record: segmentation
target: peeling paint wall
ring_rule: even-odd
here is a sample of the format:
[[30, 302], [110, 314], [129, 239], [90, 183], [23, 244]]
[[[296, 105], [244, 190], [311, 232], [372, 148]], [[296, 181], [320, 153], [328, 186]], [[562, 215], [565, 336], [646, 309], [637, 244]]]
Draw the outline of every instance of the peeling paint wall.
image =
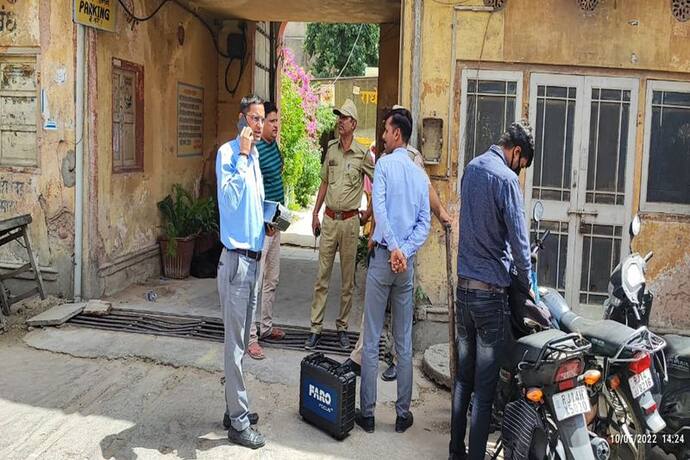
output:
[[[423, 1], [422, 27], [421, 112], [418, 117], [441, 117], [444, 121], [444, 145], [440, 163], [427, 168], [442, 199], [449, 207], [457, 226], [458, 210], [457, 184], [460, 128], [460, 69], [464, 66], [495, 70], [517, 70], [523, 72], [525, 89], [529, 88], [529, 73], [536, 71], [554, 73], [634, 77], [640, 79], [633, 201], [633, 209], [639, 208], [644, 140], [644, 104], [647, 79], [690, 81], [690, 47], [686, 46], [690, 31], [690, 22], [680, 23], [671, 15], [671, 2], [654, 2], [635, 0], [601, 2], [594, 12], [584, 13], [575, 0], [509, 0], [503, 10], [494, 13], [476, 12], [453, 12], [453, 2]], [[690, 288], [685, 280], [689, 279], [687, 235], [690, 231], [690, 218], [651, 213], [643, 221], [643, 235], [635, 241], [635, 247], [652, 249], [651, 237], [644, 235], [663, 234], [665, 242], [654, 241], [659, 248], [649, 278], [658, 291], [654, 322], [690, 329], [686, 301]], [[435, 221], [430, 239], [418, 257], [418, 273], [421, 286], [434, 304], [444, 305], [446, 301], [446, 269], [438, 260], [445, 255], [439, 225]], [[411, 104], [412, 85], [411, 72], [414, 33], [413, 0], [404, 0], [402, 14], [403, 34], [401, 52], [401, 99], [405, 105]], [[451, 61], [453, 14], [457, 20], [456, 33], [455, 62]], [[460, 3], [463, 7], [485, 5], [481, 0]], [[528, 99], [523, 97], [522, 113], [527, 117]], [[458, 231], [453, 231], [454, 265]], [[445, 167], [450, 154], [450, 171]], [[454, 82], [454, 94], [449, 93]], [[454, 109], [449, 115], [449, 103]]]
[[[91, 107], [93, 128], [99, 137], [91, 146], [91, 154], [96, 156], [97, 184], [96, 235], [89, 235], [92, 266], [89, 286], [89, 296], [98, 296], [116, 291], [132, 282], [129, 270], [136, 265], [138, 278], [155, 274], [161, 267], [155, 248], [161, 222], [156, 203], [169, 193], [174, 183], [180, 183], [190, 190], [197, 190], [205, 160], [210, 161], [215, 152], [216, 138], [218, 57], [209, 31], [195, 18], [172, 2], [163, 7], [153, 19], [145, 22], [127, 22], [126, 13], [118, 6], [116, 33], [95, 32], [96, 78], [89, 83], [96, 94]], [[112, 119], [112, 68], [113, 58], [143, 66], [144, 144], [143, 171], [113, 172]], [[203, 155], [184, 157], [177, 156], [177, 82], [203, 88]], [[150, 11], [150, 2], [134, 1], [134, 12]], [[180, 44], [180, 34], [184, 41]]]
[[[0, 165], [0, 219], [28, 213], [34, 219], [30, 227], [32, 243], [49, 293], [65, 296], [71, 296], [74, 210], [73, 168], [74, 164], [74, 28], [71, 17], [71, 2], [64, 0], [26, 0], [18, 1], [0, 0], [0, 55], [33, 56], [36, 61], [36, 145], [31, 147], [35, 152], [37, 166], [6, 167]], [[0, 249], [0, 270], [13, 268], [28, 260], [25, 250], [13, 243]], [[57, 130], [44, 130], [38, 101], [41, 88], [45, 91], [51, 119], [57, 122]]]
[[654, 305], [652, 312], [651, 322], [658, 326], [673, 329], [690, 329], [688, 314], [690, 306], [690, 217], [665, 217], [647, 214], [641, 214], [642, 228], [640, 235], [633, 240], [633, 250], [639, 252], [644, 255], [651, 251], [655, 254], [648, 264], [647, 275], [650, 280], [649, 287], [655, 296]]

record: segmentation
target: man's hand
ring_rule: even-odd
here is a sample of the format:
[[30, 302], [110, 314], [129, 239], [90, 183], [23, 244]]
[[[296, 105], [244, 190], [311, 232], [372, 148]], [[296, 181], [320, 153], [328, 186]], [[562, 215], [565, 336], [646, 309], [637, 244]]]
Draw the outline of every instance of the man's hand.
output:
[[249, 156], [252, 148], [253, 140], [253, 133], [251, 127], [245, 127], [240, 134], [240, 154], [247, 156]]
[[451, 223], [451, 218], [447, 211], [442, 207], [441, 208], [438, 217], [439, 221], [444, 225], [450, 225]]
[[[314, 235], [315, 236], [319, 236], [316, 234], [321, 232], [320, 231], [321, 224], [318, 215], [319, 214], [314, 213], [312, 217], [312, 231]], [[318, 228], [318, 232], [317, 231]]]
[[266, 236], [271, 237], [275, 236], [278, 230], [272, 225], [268, 224], [266, 224], [265, 227], [266, 232]]
[[359, 216], [360, 226], [364, 226], [369, 221], [370, 215], [368, 212], [369, 211], [364, 211], [360, 210], [359, 212]]
[[392, 271], [395, 273], [401, 273], [407, 271], [407, 260], [403, 252], [399, 249], [395, 249], [397, 250], [392, 251], [390, 260]]

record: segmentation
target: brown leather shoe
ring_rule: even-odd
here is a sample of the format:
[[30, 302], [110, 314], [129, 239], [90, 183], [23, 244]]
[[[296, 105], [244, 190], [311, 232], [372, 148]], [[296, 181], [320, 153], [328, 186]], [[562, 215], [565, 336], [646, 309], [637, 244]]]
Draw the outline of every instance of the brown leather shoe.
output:
[[258, 343], [259, 342], [253, 342], [248, 345], [247, 352], [247, 354], [252, 358], [256, 360], [261, 360], [265, 358], [265, 355], [263, 349]]
[[264, 334], [261, 335], [260, 340], [281, 340], [285, 337], [286, 333], [280, 328], [276, 327], [272, 327], [270, 331], [268, 333]]

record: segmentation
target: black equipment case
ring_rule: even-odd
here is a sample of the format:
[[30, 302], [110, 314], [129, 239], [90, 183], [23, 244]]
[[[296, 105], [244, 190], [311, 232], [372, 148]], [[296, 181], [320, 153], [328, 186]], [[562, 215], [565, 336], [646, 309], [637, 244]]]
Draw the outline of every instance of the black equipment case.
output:
[[355, 408], [356, 375], [347, 368], [343, 368], [341, 363], [327, 357], [323, 353], [317, 352], [307, 356], [301, 361], [300, 384], [300, 397], [299, 412], [305, 421], [328, 433], [336, 439], [341, 440], [345, 438], [354, 426]]

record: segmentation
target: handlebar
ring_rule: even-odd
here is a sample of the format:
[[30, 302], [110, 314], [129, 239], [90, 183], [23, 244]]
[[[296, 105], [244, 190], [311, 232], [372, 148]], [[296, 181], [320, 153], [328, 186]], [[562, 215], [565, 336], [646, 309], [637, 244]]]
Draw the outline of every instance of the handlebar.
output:
[[543, 244], [549, 236], [551, 232], [551, 231], [547, 229], [541, 236], [537, 236], [536, 240], [532, 245], [531, 250], [531, 254], [532, 258], [536, 258], [538, 251], [543, 248]]

